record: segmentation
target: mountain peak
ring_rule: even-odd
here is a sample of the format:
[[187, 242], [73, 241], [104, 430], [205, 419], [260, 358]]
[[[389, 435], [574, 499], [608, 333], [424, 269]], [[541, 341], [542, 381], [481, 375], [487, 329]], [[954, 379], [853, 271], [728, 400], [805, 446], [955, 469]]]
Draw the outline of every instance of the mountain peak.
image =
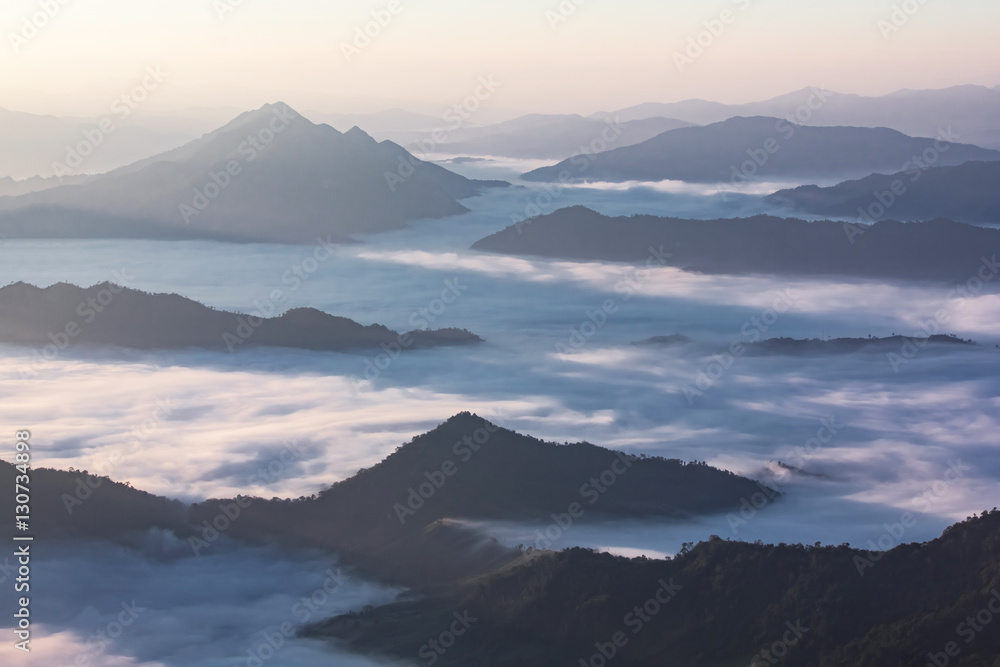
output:
[[345, 137], [358, 141], [362, 141], [374, 143], [378, 143], [371, 136], [359, 127], [355, 125], [351, 129], [344, 133]]
[[275, 111], [279, 111], [292, 114], [297, 117], [303, 117], [289, 105], [281, 101], [277, 101], [272, 103], [266, 103], [255, 112], [262, 113], [274, 113]]
[[266, 104], [257, 109], [244, 112], [215, 132], [215, 133], [224, 132], [250, 125], [257, 126], [261, 129], [266, 127], [276, 118], [284, 124], [303, 122], [310, 122], [287, 104], [280, 101]]

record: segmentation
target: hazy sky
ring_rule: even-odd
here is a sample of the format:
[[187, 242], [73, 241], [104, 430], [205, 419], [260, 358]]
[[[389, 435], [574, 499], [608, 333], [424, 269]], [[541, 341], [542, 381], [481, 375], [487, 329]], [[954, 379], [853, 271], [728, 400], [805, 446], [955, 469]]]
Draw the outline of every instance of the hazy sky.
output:
[[[254, 106], [280, 98], [295, 106], [330, 111], [372, 111], [400, 105], [429, 113], [450, 106], [474, 91], [480, 76], [491, 76], [503, 84], [487, 103], [495, 109], [592, 112], [648, 101], [672, 101], [695, 96], [733, 102], [765, 98], [810, 85], [823, 85], [840, 92], [882, 94], [902, 88], [929, 88], [968, 83], [1000, 85], [996, 40], [1000, 3], [989, 0], [846, 0], [827, 2], [780, 0], [561, 0], [201, 0], [9, 0], [0, 6], [4, 42], [0, 50], [0, 108], [58, 113], [105, 113], [115, 98], [139, 82], [148, 66], [159, 66], [170, 75], [145, 105], [150, 111], [191, 106]], [[674, 56], [725, 10], [731, 12], [718, 35], [703, 34], [704, 52], [679, 70]], [[371, 18], [374, 11], [392, 18], [349, 62], [342, 49]], [[897, 15], [898, 30], [889, 33], [894, 5], [919, 8], [911, 16]], [[58, 9], [52, 19], [40, 14], [47, 3]], [[42, 24], [34, 36], [25, 22]]]

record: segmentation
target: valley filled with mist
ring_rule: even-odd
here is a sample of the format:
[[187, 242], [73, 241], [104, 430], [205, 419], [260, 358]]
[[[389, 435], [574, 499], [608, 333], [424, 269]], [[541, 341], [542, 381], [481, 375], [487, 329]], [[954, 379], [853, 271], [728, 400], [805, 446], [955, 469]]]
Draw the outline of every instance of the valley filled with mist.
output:
[[[805, 57], [778, 80], [765, 53], [742, 75], [740, 27], [762, 35], [787, 20], [739, 0], [696, 22], [692, 7], [650, 10], [657, 18], [694, 21], [656, 70], [637, 54], [654, 39], [634, 7], [507, 8], [496, 29], [515, 36], [514, 15], [535, 17], [524, 47], [544, 61], [609, 26], [634, 29], [635, 53], [597, 46], [626, 69], [588, 84], [565, 71], [566, 97], [515, 53], [489, 61], [503, 76], [443, 66], [453, 94], [395, 72], [426, 16], [397, 2], [352, 19], [296, 4], [287, 14], [225, 1], [207, 12], [218, 24], [205, 53], [241, 53], [261, 80], [194, 67], [183, 48], [162, 46], [148, 16], [127, 19], [174, 60], [122, 76], [106, 61], [107, 82], [82, 78], [71, 98], [55, 103], [62, 75], [42, 66], [49, 36], [29, 11], [10, 35], [19, 61], [0, 109], [0, 419], [8, 431], [0, 448], [0, 603], [3, 665], [134, 667], [764, 665], [1000, 666], [1000, 645], [989, 626], [1000, 611], [1000, 456], [1000, 201], [1000, 76], [979, 69], [943, 80], [898, 62], [865, 84], [852, 60], [833, 67]], [[339, 88], [322, 83], [305, 45], [319, 48], [310, 19], [361, 30], [337, 46]], [[976, 26], [998, 18], [992, 10], [926, 8], [913, 15], [968, 30], [968, 49], [996, 50]], [[859, 40], [872, 63], [888, 53], [926, 57], [865, 9], [851, 8], [875, 33]], [[456, 17], [472, 33], [453, 32], [428, 47], [441, 58], [465, 51], [486, 18]], [[813, 28], [817, 51], [842, 54], [847, 25], [828, 15], [829, 29]], [[115, 77], [130, 81], [107, 111], [89, 103]], [[59, 4], [51, 34], [72, 30], [73, 7]], [[890, 18], [886, 25], [920, 36], [928, 29]], [[645, 85], [660, 70], [674, 83]]]

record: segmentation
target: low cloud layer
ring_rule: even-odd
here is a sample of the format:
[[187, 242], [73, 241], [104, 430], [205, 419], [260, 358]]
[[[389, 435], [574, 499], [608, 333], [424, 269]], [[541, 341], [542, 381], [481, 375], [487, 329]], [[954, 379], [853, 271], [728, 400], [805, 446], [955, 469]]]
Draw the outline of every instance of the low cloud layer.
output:
[[[664, 268], [642, 273], [625, 265], [558, 262], [484, 255], [466, 250], [473, 241], [510, 223], [508, 215], [540, 191], [529, 187], [470, 200], [473, 212], [454, 219], [424, 222], [339, 249], [330, 260], [291, 282], [311, 248], [151, 242], [9, 241], [0, 246], [6, 280], [92, 284], [126, 268], [138, 289], [178, 292], [220, 308], [249, 311], [309, 305], [368, 324], [377, 321], [402, 331], [425, 319], [431, 327], [465, 326], [488, 340], [481, 346], [384, 354], [324, 354], [283, 350], [248, 350], [232, 356], [193, 351], [153, 354], [113, 350], [66, 349], [25, 379], [19, 371], [31, 363], [32, 351], [4, 346], [0, 385], [10, 398], [0, 405], [0, 420], [36, 430], [37, 464], [105, 472], [154, 493], [189, 499], [249, 492], [268, 497], [306, 495], [375, 463], [406, 441], [466, 409], [516, 430], [556, 441], [586, 440], [639, 453], [700, 460], [766, 480], [779, 459], [823, 480], [790, 486], [785, 501], [761, 514], [776, 517], [760, 535], [780, 541], [867, 541], [873, 520], [919, 508], [929, 537], [949, 523], [994, 504], [1000, 487], [1000, 470], [991, 454], [997, 430], [1000, 300], [994, 284], [959, 302], [948, 285], [702, 275]], [[761, 338], [915, 334], [943, 309], [941, 329], [977, 339], [983, 345], [873, 351], [829, 357], [732, 356], [732, 350]], [[629, 207], [670, 214], [676, 198], [568, 189], [558, 205], [589, 202], [609, 212]], [[624, 527], [593, 541], [595, 545], [672, 551], [671, 544], [644, 545], [636, 532]], [[972, 468], [924, 508], [916, 505], [957, 459]], [[805, 458], [794, 454], [815, 436], [823, 418], [844, 424], [833, 440]], [[667, 348], [632, 346], [633, 341], [676, 332], [695, 338], [693, 344]], [[462, 295], [449, 304], [437, 303], [447, 281], [459, 281]], [[720, 529], [698, 521], [683, 536], [694, 541]], [[278, 472], [268, 477], [254, 474], [269, 467]]]
[[[298, 639], [288, 630], [335, 615], [394, 600], [399, 591], [359, 580], [330, 557], [319, 554], [290, 555], [276, 548], [260, 549], [220, 543], [201, 556], [194, 557], [187, 545], [168, 533], [148, 536], [146, 548], [130, 549], [99, 543], [48, 543], [38, 550], [33, 566], [41, 575], [33, 586], [32, 664], [60, 667], [87, 664], [102, 667], [254, 667], [303, 667], [335, 665], [339, 667], [372, 667], [389, 664], [338, 652], [320, 642]], [[17, 664], [23, 655], [5, 641], [0, 654], [4, 664]], [[4, 596], [4, 617], [9, 618], [7, 606], [8, 596]]]

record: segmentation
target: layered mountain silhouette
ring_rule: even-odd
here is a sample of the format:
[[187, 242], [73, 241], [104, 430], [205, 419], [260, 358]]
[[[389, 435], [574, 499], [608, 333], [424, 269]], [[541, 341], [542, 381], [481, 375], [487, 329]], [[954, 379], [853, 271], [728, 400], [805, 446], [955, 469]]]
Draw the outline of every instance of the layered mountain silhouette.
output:
[[891, 218], [902, 219], [930, 219], [942, 217], [973, 223], [1000, 223], [1000, 162], [971, 161], [957, 166], [918, 168], [891, 174], [874, 174], [858, 180], [847, 181], [830, 187], [811, 185], [777, 191], [764, 199], [778, 206], [787, 206], [809, 214], [843, 217], [868, 221]]
[[669, 130], [692, 125], [686, 122], [668, 118], [648, 118], [625, 123], [616, 123], [613, 118], [607, 122], [578, 115], [559, 115], [533, 114], [496, 124], [444, 132], [445, 141], [435, 144], [436, 152], [478, 156], [491, 156], [533, 159], [565, 159], [589, 148], [594, 141], [605, 146], [628, 146], [642, 142]]
[[76, 175], [59, 177], [52, 176], [48, 177], [36, 176], [20, 180], [16, 180], [8, 176], [0, 178], [0, 197], [23, 195], [63, 185], [77, 185], [87, 183], [96, 177], [91, 175]]
[[788, 118], [807, 125], [826, 126], [887, 127], [912, 136], [937, 137], [942, 130], [951, 130], [957, 134], [957, 140], [1000, 150], [1000, 131], [995, 120], [1000, 116], [1000, 87], [962, 85], [940, 89], [918, 90], [904, 89], [883, 96], [873, 97], [808, 88], [784, 94], [768, 100], [739, 104], [728, 104], [698, 99], [687, 100], [674, 103], [645, 103], [617, 111], [595, 114], [594, 118], [632, 120], [661, 116], [680, 119], [697, 124], [714, 123], [738, 116], [764, 116]]
[[[605, 664], [639, 667], [651, 665], [712, 667], [781, 664], [805, 667], [951, 665], [961, 667], [994, 667], [1000, 664], [1000, 635], [987, 628], [1000, 606], [1000, 513], [995, 509], [948, 528], [940, 538], [921, 544], [903, 544], [883, 553], [838, 546], [769, 545], [726, 541], [715, 536], [668, 560], [628, 559], [577, 548], [557, 553], [531, 553], [492, 574], [450, 587], [424, 599], [405, 601], [320, 622], [307, 629], [306, 636], [343, 642], [353, 650], [392, 656], [437, 655], [437, 665], [472, 667], [536, 667]], [[457, 610], [462, 619], [475, 619], [448, 651], [436, 652], [427, 643], [453, 621]]]
[[[60, 537], [126, 539], [135, 532], [156, 528], [170, 529], [183, 538], [205, 538], [204, 521], [212, 522], [222, 506], [239, 502], [239, 517], [227, 530], [228, 536], [254, 541], [334, 550], [373, 574], [420, 586], [436, 581], [453, 581], [467, 573], [488, 571], [498, 563], [517, 558], [517, 552], [498, 546], [453, 520], [520, 520], [548, 524], [555, 515], [573, 515], [573, 524], [622, 518], [674, 519], [738, 508], [742, 500], [760, 492], [757, 482], [699, 463], [631, 456], [586, 443], [559, 445], [509, 431], [469, 413], [462, 413], [400, 447], [381, 462], [315, 496], [293, 500], [234, 499], [212, 500], [189, 506], [83, 473], [39, 469], [33, 472], [33, 526], [37, 537]], [[12, 465], [0, 461], [0, 477], [6, 487], [15, 472]], [[0, 499], [0, 509], [12, 510], [12, 497]]]
[[754, 273], [805, 275], [831, 275], [964, 282], [982, 270], [997, 273], [996, 255], [1000, 250], [1000, 231], [944, 220], [916, 223], [881, 221], [870, 226], [830, 221], [809, 221], [760, 215], [743, 219], [695, 220], [639, 215], [628, 217], [608, 217], [579, 205], [521, 222], [476, 242], [472, 248], [489, 252], [575, 260], [593, 260], [648, 263], [653, 266], [673, 266], [696, 272], [737, 274]]
[[949, 143], [947, 151], [935, 149], [935, 139], [915, 138], [887, 128], [819, 127], [795, 125], [783, 119], [764, 117], [737, 117], [707, 126], [674, 129], [635, 145], [612, 149], [595, 155], [578, 155], [552, 166], [534, 170], [521, 176], [528, 181], [555, 181], [569, 179], [612, 182], [678, 180], [691, 182], [743, 184], [748, 178], [799, 179], [853, 178], [877, 172], [896, 172], [905, 169], [927, 151], [934, 150], [938, 165], [956, 165], [971, 160], [1000, 160], [1000, 152], [960, 143]]
[[342, 133], [329, 126], [313, 124], [286, 105], [278, 102], [243, 114], [221, 128], [179, 148], [124, 167], [85, 182], [12, 197], [0, 197], [0, 232], [12, 238], [108, 237], [242, 241], [290, 243], [343, 242], [355, 234], [373, 233], [403, 227], [411, 220], [459, 214], [468, 210], [457, 201], [501, 183], [472, 181], [436, 165], [422, 162], [391, 141], [379, 143], [357, 128]]
[[[22, 180], [38, 176], [51, 176], [59, 169], [69, 170], [73, 174], [91, 174], [110, 170], [177, 147], [189, 141], [194, 135], [180, 128], [152, 127], [133, 122], [123, 122], [118, 114], [112, 114], [104, 121], [112, 123], [112, 132], [101, 131], [101, 119], [77, 119], [27, 113], [0, 109], [0, 178], [5, 177]], [[69, 166], [81, 143], [91, 146], [77, 168]], [[62, 167], [53, 167], [57, 162]], [[122, 104], [121, 109], [128, 111]]]
[[[514, 433], [467, 412], [406, 443], [378, 464], [314, 496], [285, 500], [241, 496], [188, 505], [80, 471], [32, 470], [32, 534], [38, 539], [99, 539], [140, 546], [149, 530], [170, 530], [200, 555], [228, 539], [338, 552], [345, 564], [388, 581], [418, 587], [418, 593], [383, 607], [358, 611], [308, 626], [303, 635], [341, 643], [354, 651], [402, 657], [412, 656], [463, 613], [469, 632], [435, 662], [442, 665], [573, 665], [599, 652], [623, 665], [739, 665], [766, 662], [777, 646], [800, 666], [923, 664], [954, 641], [964, 640], [950, 664], [969, 667], [993, 666], [1000, 649], [995, 632], [958, 633], [960, 624], [1000, 601], [1000, 512], [993, 510], [950, 527], [939, 539], [876, 552], [842, 546], [769, 545], [727, 541], [714, 536], [665, 560], [628, 559], [576, 548], [556, 553], [543, 549], [505, 548], [451, 518], [560, 521], [576, 502], [585, 508], [576, 520], [668, 517], [737, 508], [742, 500], [762, 490], [752, 481], [697, 463], [634, 457], [587, 444], [557, 445]], [[579, 488], [603, 477], [607, 486], [592, 505]], [[17, 469], [0, 460], [0, 483], [12, 489]], [[905, 542], [905, 527], [887, 526], [896, 543]], [[2, 495], [0, 512], [13, 513], [14, 496]], [[618, 469], [619, 481], [608, 485], [606, 471]], [[399, 514], [415, 494], [412, 514]]]
[[105, 282], [88, 288], [61, 283], [43, 289], [26, 283], [16, 283], [0, 289], [0, 342], [35, 347], [81, 345], [103, 345], [139, 349], [168, 349], [199, 348], [235, 351], [248, 346], [286, 347], [322, 351], [334, 351], [395, 345], [411, 349], [482, 342], [478, 336], [462, 329], [422, 330], [401, 334], [378, 324], [367, 326], [311, 308], [295, 308], [275, 317], [264, 317], [216, 310], [176, 294], [152, 294]]

